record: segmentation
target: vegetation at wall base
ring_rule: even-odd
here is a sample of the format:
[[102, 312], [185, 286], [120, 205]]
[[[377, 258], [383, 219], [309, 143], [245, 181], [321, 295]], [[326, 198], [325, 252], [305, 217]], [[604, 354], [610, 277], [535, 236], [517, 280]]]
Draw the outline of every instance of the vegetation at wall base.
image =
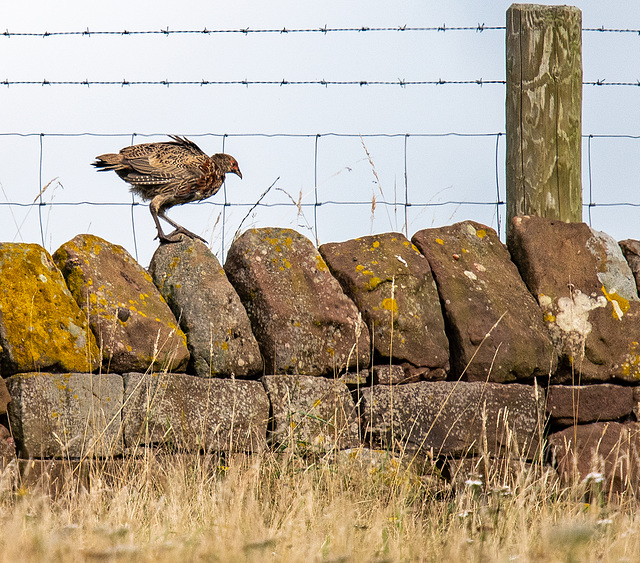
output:
[[486, 479], [482, 474], [487, 466], [481, 457], [475, 465], [476, 473], [459, 474], [447, 482], [426, 462], [419, 466], [406, 457], [379, 452], [375, 458], [362, 449], [305, 458], [292, 451], [226, 457], [219, 455], [165, 455], [147, 448], [138, 457], [89, 462], [89, 489], [71, 460], [60, 461], [66, 468], [54, 491], [47, 480], [17, 480], [15, 461], [4, 467], [0, 481], [0, 561], [294, 561], [633, 561], [640, 552], [635, 496], [606, 499], [596, 474], [567, 488], [560, 486], [554, 472], [545, 466], [515, 461]]

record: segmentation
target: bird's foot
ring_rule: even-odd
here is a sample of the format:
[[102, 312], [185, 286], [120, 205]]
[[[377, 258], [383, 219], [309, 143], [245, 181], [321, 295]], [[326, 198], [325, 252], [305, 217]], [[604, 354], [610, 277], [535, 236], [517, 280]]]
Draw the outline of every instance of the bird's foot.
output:
[[159, 234], [154, 238], [158, 240], [159, 240], [160, 244], [167, 244], [176, 243], [181, 241], [180, 237], [176, 238], [172, 238], [169, 236], [163, 234]]
[[206, 244], [208, 244], [206, 240], [203, 238], [182, 227], [176, 229], [167, 235], [162, 234], [164, 233], [159, 233], [157, 237], [161, 244], [168, 243], [174, 243], [179, 242], [183, 239], [177, 235], [183, 234], [190, 238], [198, 239], [199, 240]]

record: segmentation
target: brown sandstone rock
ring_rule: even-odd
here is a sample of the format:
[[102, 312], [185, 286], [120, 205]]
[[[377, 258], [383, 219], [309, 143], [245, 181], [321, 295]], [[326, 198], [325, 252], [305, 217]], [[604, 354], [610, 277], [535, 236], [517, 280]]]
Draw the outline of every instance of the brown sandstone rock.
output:
[[544, 391], [536, 386], [513, 384], [507, 385], [477, 382], [421, 382], [395, 386], [380, 385], [362, 388], [362, 411], [364, 433], [371, 435], [375, 445], [402, 450], [428, 452], [432, 447], [434, 455], [447, 455], [464, 456], [471, 454], [509, 455], [532, 460], [539, 452], [544, 413]]
[[71, 295], [60, 272], [45, 249], [35, 244], [0, 243], [0, 354], [0, 370], [5, 377], [15, 373], [38, 370], [91, 372], [98, 364], [99, 352], [85, 316]]
[[619, 242], [619, 244], [624, 256], [628, 263], [634, 277], [637, 289], [640, 290], [640, 240], [627, 239]]
[[4, 379], [0, 375], [0, 415], [7, 413], [7, 406], [11, 399], [10, 395], [6, 386]]
[[401, 365], [377, 365], [372, 367], [373, 381], [374, 384], [389, 385], [393, 385], [418, 382], [421, 378], [418, 376], [413, 376], [407, 374]]
[[13, 439], [8, 429], [4, 426], [0, 424], [0, 469], [3, 469], [6, 465], [5, 461], [16, 457], [16, 453], [15, 444]]
[[253, 330], [265, 360], [266, 372], [312, 375], [337, 374], [351, 367], [367, 366], [369, 362], [369, 335], [354, 303], [345, 295], [321, 256], [308, 239], [290, 229], [264, 228], [247, 230], [231, 246], [224, 268], [229, 279], [241, 298], [251, 321]]
[[118, 373], [135, 370], [139, 371], [169, 369], [176, 371], [184, 371], [189, 357], [185, 336], [177, 325], [176, 319], [153, 283], [150, 276], [129, 254], [125, 249], [92, 235], [84, 234], [75, 237], [63, 245], [54, 253], [53, 258], [65, 277], [68, 286], [77, 303], [87, 315], [94, 333], [103, 353], [103, 363], [108, 371]]
[[614, 420], [623, 418], [631, 414], [635, 405], [634, 396], [634, 388], [620, 385], [602, 384], [598, 385], [568, 386], [560, 385], [550, 385], [547, 394], [547, 410], [553, 422], [560, 425], [582, 424], [590, 422]]
[[526, 380], [539, 375], [547, 375], [556, 364], [556, 353], [543, 322], [541, 311], [522, 280], [506, 249], [493, 229], [471, 221], [467, 221], [447, 227], [422, 230], [415, 234], [412, 240], [429, 261], [435, 278], [445, 315], [455, 376], [471, 381], [484, 380], [503, 382]]
[[281, 446], [305, 451], [322, 452], [336, 449], [349, 448], [359, 445], [358, 426], [355, 404], [344, 382], [310, 376], [290, 375], [268, 375], [261, 378], [269, 397], [272, 408], [273, 427], [270, 437], [272, 442]]
[[206, 379], [182, 374], [156, 373], [152, 374], [130, 373], [123, 376], [124, 382], [123, 433], [126, 447], [130, 449], [151, 444], [173, 445], [178, 451], [259, 451], [264, 448], [269, 414], [269, 401], [262, 385], [257, 381], [211, 378]]
[[13, 376], [5, 380], [12, 397], [8, 410], [12, 429], [21, 457], [28, 458], [42, 458], [46, 457], [67, 458], [101, 457], [117, 455], [123, 452], [120, 425], [120, 411], [122, 407], [123, 393], [122, 377], [116, 374], [97, 374], [75, 373], [60, 374], [42, 373], [26, 373]]
[[444, 323], [437, 291], [428, 262], [405, 236], [396, 232], [353, 239], [345, 242], [325, 244], [318, 249], [347, 295], [353, 299], [369, 328], [376, 354], [383, 362], [390, 357], [398, 363], [406, 362], [412, 366], [424, 368], [421, 374], [426, 379], [432, 379], [429, 372], [434, 369], [435, 379], [443, 379], [449, 367], [449, 345], [444, 332]]
[[605, 493], [621, 493], [629, 490], [637, 494], [640, 475], [638, 452], [640, 452], [640, 423], [630, 422], [623, 424], [615, 422], [598, 422], [590, 424], [573, 426], [548, 436], [548, 443], [559, 474], [566, 484], [570, 484], [578, 480], [591, 479], [592, 482], [603, 480], [599, 487]]
[[24, 490], [41, 494], [54, 500], [66, 494], [90, 490], [91, 465], [96, 460], [86, 461], [71, 461], [67, 459], [20, 459], [18, 465], [20, 476], [20, 487]]
[[238, 296], [228, 280], [217, 259], [201, 241], [183, 236], [178, 243], [160, 245], [154, 254], [149, 267], [154, 282], [174, 313], [186, 335], [191, 358], [189, 371], [201, 377], [208, 377], [232, 374], [237, 377], [248, 377], [262, 371], [262, 358], [246, 312]]
[[607, 235], [592, 230], [585, 223], [567, 223], [536, 217], [515, 217], [509, 233], [509, 249], [529, 290], [535, 295], [544, 312], [544, 318], [560, 356], [560, 362], [555, 382], [568, 384], [579, 376], [582, 383], [618, 379], [634, 383], [640, 379], [640, 303], [632, 274], [615, 240]]

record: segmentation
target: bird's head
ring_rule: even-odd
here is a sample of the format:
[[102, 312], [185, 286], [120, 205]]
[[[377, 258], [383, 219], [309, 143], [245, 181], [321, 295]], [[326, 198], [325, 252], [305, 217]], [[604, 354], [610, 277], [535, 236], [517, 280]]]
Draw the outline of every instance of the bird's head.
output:
[[233, 173], [237, 175], [242, 179], [242, 174], [239, 168], [238, 163], [234, 157], [230, 155], [221, 153], [214, 155], [214, 156], [220, 165], [222, 169], [225, 173]]

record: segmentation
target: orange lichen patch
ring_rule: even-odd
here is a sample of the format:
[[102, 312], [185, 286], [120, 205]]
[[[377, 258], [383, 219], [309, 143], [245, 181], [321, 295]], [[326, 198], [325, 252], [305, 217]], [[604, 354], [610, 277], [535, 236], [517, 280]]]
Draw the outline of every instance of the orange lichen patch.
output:
[[606, 287], [602, 286], [602, 291], [607, 300], [612, 303], [613, 309], [613, 317], [618, 320], [621, 320], [625, 313], [629, 310], [630, 306], [629, 301], [619, 295], [615, 292], [610, 293], [606, 291]]
[[484, 229], [480, 229], [476, 231], [476, 235], [481, 239], [485, 238], [487, 235], [486, 231]]
[[380, 246], [380, 242], [378, 241], [374, 241], [372, 244], [372, 246], [374, 249], [379, 247]]
[[292, 245], [292, 238], [289, 236], [285, 238], [285, 244], [288, 248], [289, 247]]
[[437, 238], [436, 237], [435, 242], [441, 245], [444, 245], [444, 243], [443, 239]]
[[543, 315], [543, 320], [550, 323], [555, 322], [556, 318], [551, 312], [545, 312], [544, 317]]
[[284, 265], [286, 269], [291, 268], [291, 263], [286, 259], [284, 259]]
[[392, 313], [397, 313], [398, 311], [398, 307], [397, 302], [395, 299], [391, 298], [386, 298], [382, 300], [381, 304], [381, 308], [387, 310], [394, 312]]

